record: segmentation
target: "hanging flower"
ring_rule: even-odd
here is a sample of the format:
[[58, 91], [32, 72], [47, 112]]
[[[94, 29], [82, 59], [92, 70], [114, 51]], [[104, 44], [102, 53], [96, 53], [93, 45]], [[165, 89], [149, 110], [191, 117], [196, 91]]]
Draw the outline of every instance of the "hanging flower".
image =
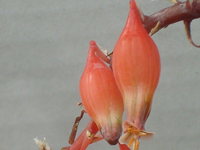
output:
[[138, 139], [142, 136], [146, 136], [148, 137], [153, 135], [153, 133], [149, 133], [145, 131], [144, 126], [147, 119], [149, 115], [151, 109], [152, 99], [158, 83], [160, 75], [160, 59], [158, 50], [154, 42], [143, 27], [137, 6], [136, 5], [135, 0], [130, 0], [130, 10], [128, 18], [125, 26], [114, 48], [113, 54], [112, 65], [115, 79], [122, 95], [124, 103], [125, 112], [127, 116], [127, 120], [124, 122], [123, 127], [125, 133], [120, 139], [120, 143], [133, 143], [135, 148], [133, 149], [138, 149], [139, 145]]
[[80, 80], [80, 93], [83, 105], [85, 109], [88, 114], [94, 121], [97, 125], [100, 131], [104, 138], [109, 144], [113, 145], [118, 143], [118, 139], [120, 138], [122, 130], [121, 124], [122, 122], [123, 106], [123, 102], [122, 97], [115, 81], [112, 70], [106, 65], [103, 61], [109, 62], [110, 61], [100, 50], [96, 45], [95, 41], [91, 41], [86, 66]]

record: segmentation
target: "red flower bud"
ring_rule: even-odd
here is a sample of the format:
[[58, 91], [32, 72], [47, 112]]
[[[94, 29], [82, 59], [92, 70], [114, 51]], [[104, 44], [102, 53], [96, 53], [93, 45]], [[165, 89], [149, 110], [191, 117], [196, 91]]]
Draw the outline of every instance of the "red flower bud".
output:
[[90, 47], [88, 55], [87, 62], [85, 69], [81, 77], [80, 82], [80, 93], [83, 105], [86, 111], [90, 117], [94, 120], [98, 127], [105, 140], [109, 143], [113, 145], [118, 143], [118, 140], [121, 135], [122, 128], [121, 125], [123, 110], [123, 102], [122, 97], [115, 81], [112, 70], [102, 61], [102, 59], [109, 62], [109, 59], [104, 56], [94, 41], [90, 41]]
[[[149, 115], [151, 109], [152, 99], [158, 83], [160, 74], [160, 59], [158, 50], [154, 42], [148, 34], [142, 24], [138, 9], [136, 5], [135, 0], [130, 0], [130, 10], [128, 18], [125, 26], [114, 48], [112, 65], [115, 78], [123, 98], [125, 111], [127, 116], [126, 127], [128, 123], [130, 125], [125, 130], [125, 132], [131, 132], [136, 135], [141, 136], [146, 134], [143, 133], [145, 123]], [[135, 123], [132, 126], [130, 122]], [[141, 133], [137, 132], [141, 131]]]

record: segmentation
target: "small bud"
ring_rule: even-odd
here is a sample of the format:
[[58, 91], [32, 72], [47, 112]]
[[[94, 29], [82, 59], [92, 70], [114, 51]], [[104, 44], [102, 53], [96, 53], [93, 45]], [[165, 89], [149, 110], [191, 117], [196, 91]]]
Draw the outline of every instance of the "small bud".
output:
[[91, 41], [86, 66], [80, 80], [80, 84], [79, 88], [82, 101], [84, 107], [89, 116], [94, 120], [104, 138], [109, 144], [114, 145], [118, 143], [118, 140], [121, 135], [122, 129], [121, 125], [122, 121], [123, 107], [123, 102], [122, 97], [115, 81], [112, 70], [106, 65], [103, 61], [109, 62], [108, 58], [101, 52], [94, 41]]

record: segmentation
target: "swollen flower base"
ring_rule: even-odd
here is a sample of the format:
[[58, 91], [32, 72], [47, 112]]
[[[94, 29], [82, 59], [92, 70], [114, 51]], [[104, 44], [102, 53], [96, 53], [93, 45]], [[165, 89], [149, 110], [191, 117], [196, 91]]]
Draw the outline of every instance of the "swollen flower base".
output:
[[[143, 27], [138, 9], [135, 0], [130, 0], [130, 10], [126, 24], [114, 48], [112, 57], [112, 61], [105, 55], [101, 51], [95, 42], [91, 40], [87, 60], [86, 66], [80, 80], [79, 88], [83, 106], [84, 106], [86, 112], [92, 119], [85, 129], [70, 147], [64, 148], [66, 150], [82, 150], [86, 149], [88, 145], [99, 140], [104, 139], [111, 145], [119, 144], [120, 150], [129, 150], [130, 145], [133, 145], [133, 150], [139, 150], [139, 139], [152, 137], [154, 133], [145, 131], [145, 123], [150, 113], [154, 93], [157, 87], [160, 75], [160, 59], [158, 50], [154, 42]], [[122, 120], [123, 110], [126, 114], [126, 119], [122, 126]], [[100, 136], [95, 134], [100, 130]], [[121, 135], [123, 126], [124, 135]], [[112, 69], [108, 66], [112, 63]]]

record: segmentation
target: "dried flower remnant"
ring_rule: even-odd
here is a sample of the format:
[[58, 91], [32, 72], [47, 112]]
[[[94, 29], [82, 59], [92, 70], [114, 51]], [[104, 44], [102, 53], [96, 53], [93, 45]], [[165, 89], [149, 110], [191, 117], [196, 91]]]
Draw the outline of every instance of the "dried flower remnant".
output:
[[120, 138], [122, 130], [121, 123], [122, 125], [123, 104], [122, 97], [115, 81], [112, 70], [106, 65], [103, 61], [109, 62], [110, 61], [100, 50], [96, 45], [95, 41], [91, 41], [87, 61], [86, 66], [80, 80], [80, 93], [82, 101], [83, 106], [88, 114], [94, 121], [97, 125], [100, 131], [104, 138], [109, 144], [114, 145], [118, 143], [118, 139]]
[[112, 65], [115, 78], [123, 98], [125, 112], [127, 116], [126, 120], [123, 125], [124, 133], [120, 139], [120, 142], [125, 144], [130, 143], [127, 145], [133, 144], [133, 149], [138, 149], [139, 145], [139, 138], [142, 136], [152, 137], [153, 133], [145, 131], [144, 127], [147, 119], [149, 115], [151, 109], [152, 99], [158, 83], [160, 75], [160, 59], [158, 50], [154, 42], [148, 34], [142, 24], [140, 16], [136, 5], [135, 0], [130, 0], [130, 10], [128, 18], [125, 26], [114, 48], [112, 61]]
[[[70, 135], [69, 140], [68, 139], [69, 144], [73, 144], [74, 142], [74, 141], [77, 131], [79, 123], [82, 118], [84, 114], [84, 110], [82, 110], [80, 116], [76, 117], [72, 130], [72, 131]], [[80, 105], [82, 104], [77, 104]]]
[[36, 138], [34, 138], [34, 140], [36, 144], [37, 146], [38, 144], [39, 150], [51, 150], [51, 149], [48, 144], [47, 142], [46, 144], [46, 140], [45, 137], [43, 141], [39, 140], [36, 136]]

